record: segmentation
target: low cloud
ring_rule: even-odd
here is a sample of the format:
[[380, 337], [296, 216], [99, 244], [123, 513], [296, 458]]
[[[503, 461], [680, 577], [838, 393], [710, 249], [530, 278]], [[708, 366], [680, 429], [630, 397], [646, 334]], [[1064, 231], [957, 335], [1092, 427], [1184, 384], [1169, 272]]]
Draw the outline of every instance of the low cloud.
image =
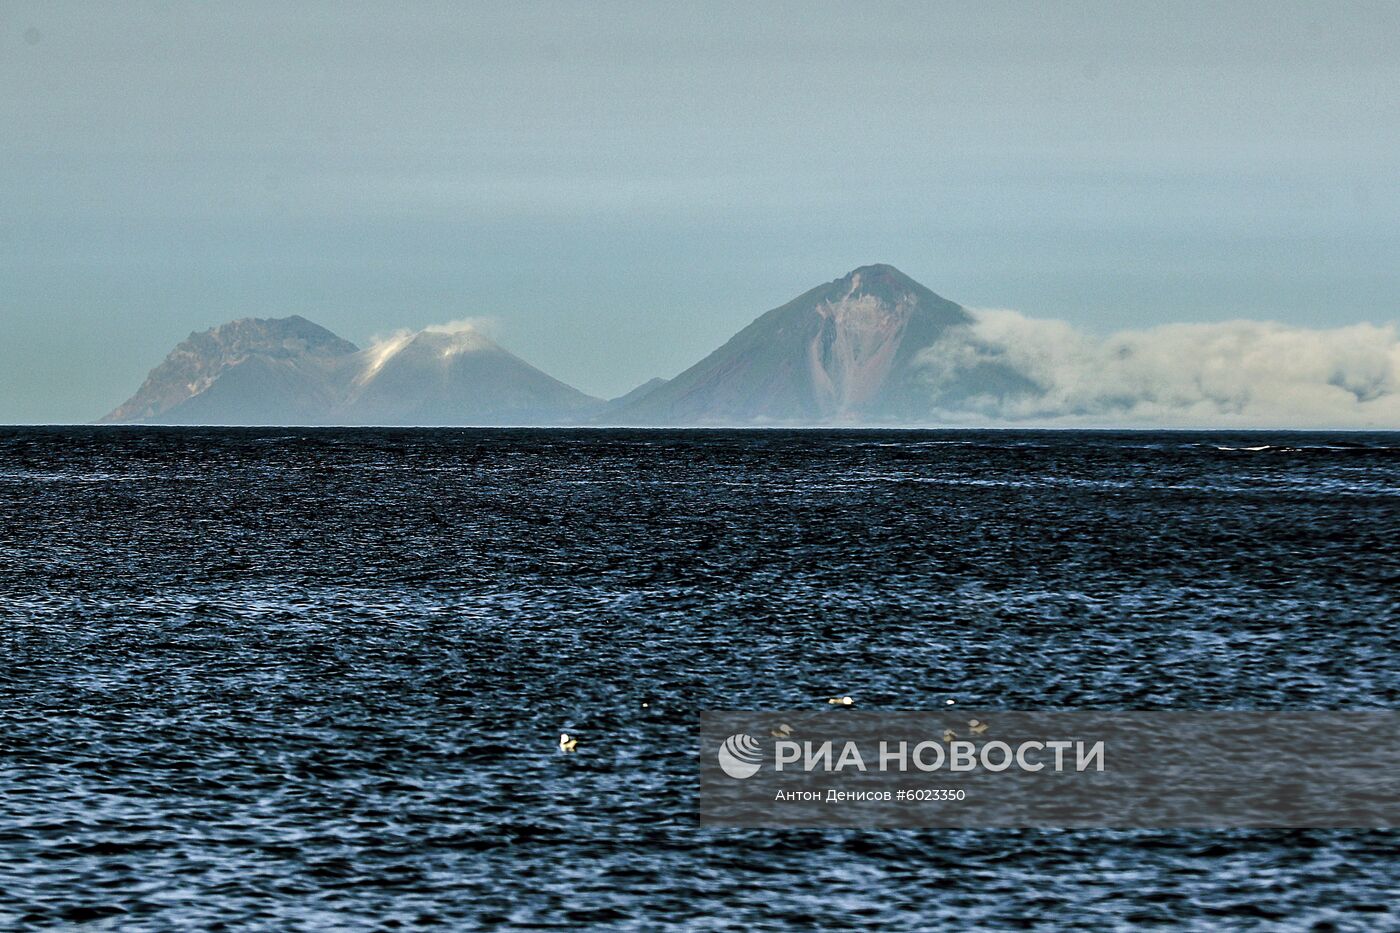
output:
[[[1308, 329], [1269, 322], [1242, 320], [1208, 324], [1176, 324], [1118, 332], [1106, 337], [1087, 334], [1062, 321], [1031, 318], [1010, 310], [981, 310], [970, 327], [957, 328], [921, 354], [939, 419], [955, 423], [1085, 426], [1400, 428], [1400, 333], [1395, 325], [1359, 324], [1329, 329]], [[1027, 382], [1019, 391], [966, 396], [958, 387], [968, 374], [987, 371], [988, 366], [1011, 370]]]
[[454, 350], [459, 351], [479, 348], [490, 344], [487, 331], [495, 325], [495, 319], [487, 317], [471, 317], [430, 325], [419, 331], [400, 329], [386, 335], [377, 335], [371, 338], [369, 345], [362, 351], [365, 362], [364, 368], [356, 380], [361, 383], [366, 382], [378, 373], [389, 360], [412, 342], [420, 333], [452, 335], [457, 338]]
[[486, 335], [492, 331], [496, 324], [496, 319], [489, 317], [467, 317], [425, 327], [423, 331], [431, 333], [475, 333]]

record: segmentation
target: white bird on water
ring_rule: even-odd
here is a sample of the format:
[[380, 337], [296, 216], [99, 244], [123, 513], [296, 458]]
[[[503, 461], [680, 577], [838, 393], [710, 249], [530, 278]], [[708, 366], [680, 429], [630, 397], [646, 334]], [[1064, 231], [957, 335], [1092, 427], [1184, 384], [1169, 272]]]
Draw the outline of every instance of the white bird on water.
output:
[[559, 746], [562, 752], [574, 752], [578, 744], [578, 740], [576, 736], [572, 736], [567, 733], [561, 733], [559, 740]]
[[827, 702], [832, 705], [847, 707], [855, 705], [852, 697], [847, 696], [846, 696], [828, 698]]

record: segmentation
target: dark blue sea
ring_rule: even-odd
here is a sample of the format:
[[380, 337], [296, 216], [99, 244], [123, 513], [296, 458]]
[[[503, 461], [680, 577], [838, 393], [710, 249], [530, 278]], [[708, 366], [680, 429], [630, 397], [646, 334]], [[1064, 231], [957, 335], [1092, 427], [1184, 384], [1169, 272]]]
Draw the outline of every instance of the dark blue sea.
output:
[[[1400, 929], [1400, 833], [1369, 831], [728, 831], [697, 826], [697, 720], [701, 709], [822, 707], [831, 694], [852, 694], [861, 709], [981, 708], [1206, 709], [1355, 709], [1400, 707], [1400, 434], [993, 432], [8, 428], [0, 442], [0, 927], [153, 930], [516, 928], [751, 930], [810, 929]], [[576, 754], [557, 750], [561, 730], [581, 737]]]

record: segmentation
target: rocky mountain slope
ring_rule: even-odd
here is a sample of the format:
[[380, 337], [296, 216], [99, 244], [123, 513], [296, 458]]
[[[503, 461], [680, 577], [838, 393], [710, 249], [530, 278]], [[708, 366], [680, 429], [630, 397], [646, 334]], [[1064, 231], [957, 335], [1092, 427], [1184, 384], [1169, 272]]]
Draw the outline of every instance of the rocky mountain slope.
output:
[[[611, 408], [603, 417], [616, 424], [810, 424], [923, 423], [932, 409], [933, 391], [918, 356], [952, 329], [969, 325], [972, 319], [964, 308], [941, 297], [889, 265], [870, 265], [811, 290], [780, 307], [767, 312], [710, 355], [665, 384]], [[944, 386], [942, 394], [1010, 390], [1019, 380], [1013, 374], [985, 366], [958, 386]]]

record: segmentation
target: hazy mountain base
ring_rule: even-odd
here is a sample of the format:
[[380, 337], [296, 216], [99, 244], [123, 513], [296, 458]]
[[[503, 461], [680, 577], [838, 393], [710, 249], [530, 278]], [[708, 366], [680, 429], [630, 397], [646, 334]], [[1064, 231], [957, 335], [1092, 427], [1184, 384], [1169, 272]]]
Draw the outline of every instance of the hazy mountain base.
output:
[[239, 320], [189, 337], [148, 378], [136, 395], [105, 418], [110, 422], [275, 425], [711, 425], [934, 424], [939, 408], [956, 408], [965, 400], [988, 401], [1036, 391], [1037, 386], [996, 360], [979, 360], [961, 367], [956, 379], [941, 378], [927, 366], [924, 352], [973, 325], [972, 315], [889, 266], [864, 266], [764, 314], [720, 348], [672, 380], [654, 379], [610, 403], [593, 398], [527, 364], [467, 324], [400, 333], [363, 350], [303, 318]]

